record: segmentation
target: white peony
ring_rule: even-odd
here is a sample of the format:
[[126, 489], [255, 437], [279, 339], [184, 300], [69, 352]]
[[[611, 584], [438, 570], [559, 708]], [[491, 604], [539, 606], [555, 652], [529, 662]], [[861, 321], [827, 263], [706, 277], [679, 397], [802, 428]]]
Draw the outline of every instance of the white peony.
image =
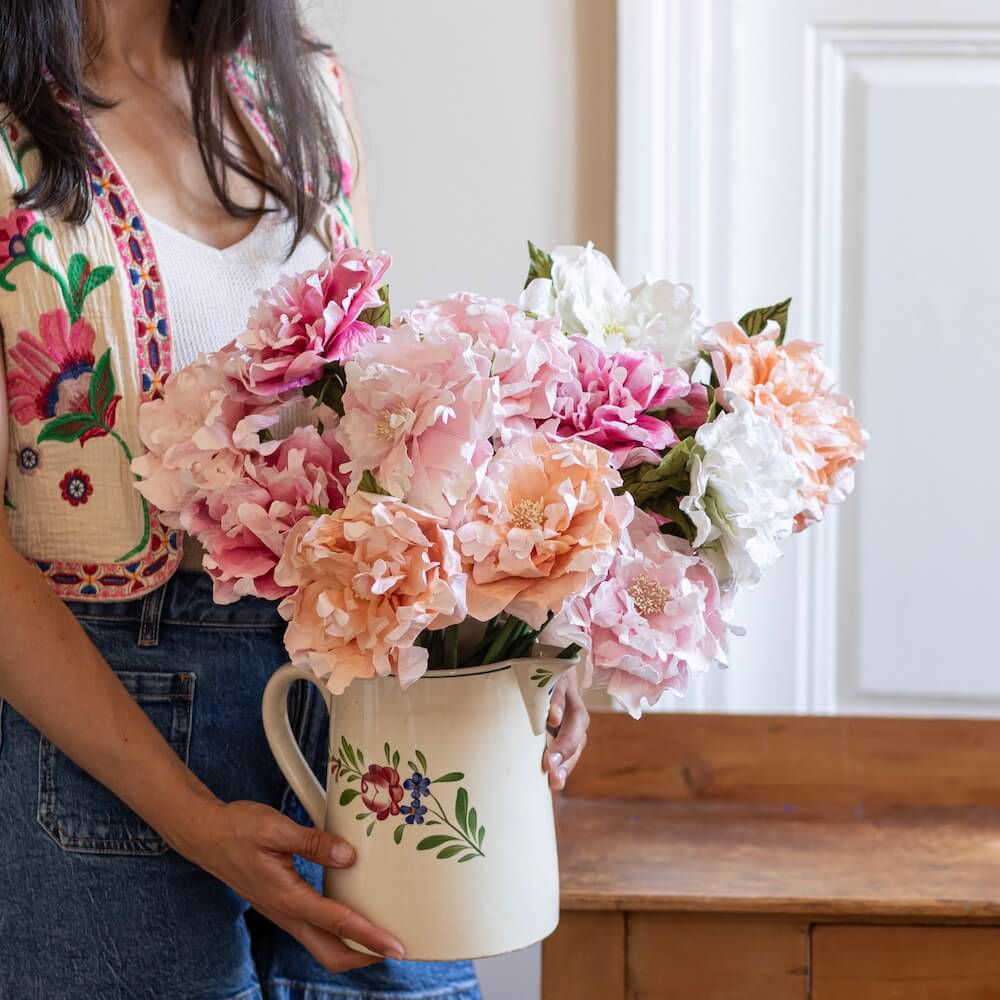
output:
[[797, 469], [785, 449], [780, 429], [742, 398], [726, 392], [726, 405], [731, 408], [697, 430], [690, 468], [690, 495], [681, 500], [680, 507], [688, 515], [696, 528], [695, 548], [713, 567], [723, 588], [757, 585], [764, 570], [772, 567], [780, 556], [779, 541], [791, 534], [802, 503], [797, 490], [801, 484]]
[[682, 367], [690, 374], [698, 360], [698, 341], [707, 327], [694, 301], [690, 286], [646, 279], [631, 290], [626, 287], [608, 258], [589, 243], [585, 246], [559, 246], [551, 252], [552, 278], [538, 278], [529, 283], [520, 299], [520, 306], [540, 316], [558, 316], [564, 333], [582, 335], [608, 352], [629, 349], [659, 352], [665, 365]]

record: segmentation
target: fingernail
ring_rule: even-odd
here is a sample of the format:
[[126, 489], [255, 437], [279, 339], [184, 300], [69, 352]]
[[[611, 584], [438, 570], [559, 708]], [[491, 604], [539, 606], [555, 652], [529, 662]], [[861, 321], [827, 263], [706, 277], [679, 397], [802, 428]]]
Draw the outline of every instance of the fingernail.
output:
[[558, 778], [561, 785], [565, 785], [566, 780], [568, 776], [567, 768], [561, 768], [558, 773]]
[[355, 857], [354, 849], [350, 845], [342, 843], [337, 843], [331, 850], [331, 856], [332, 860], [335, 865], [348, 865], [352, 863]]
[[557, 752], [553, 752], [549, 754], [549, 765], [551, 769], [555, 769], [559, 767], [563, 759], [562, 753]]
[[405, 953], [401, 947], [391, 947], [385, 951], [385, 956], [397, 960], [403, 960], [405, 956]]

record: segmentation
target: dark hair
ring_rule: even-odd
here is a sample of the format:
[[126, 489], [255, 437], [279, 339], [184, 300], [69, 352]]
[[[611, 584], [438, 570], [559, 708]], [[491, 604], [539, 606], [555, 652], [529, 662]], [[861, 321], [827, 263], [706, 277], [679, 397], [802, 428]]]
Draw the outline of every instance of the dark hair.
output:
[[[192, 118], [199, 149], [214, 193], [230, 215], [242, 217], [257, 215], [261, 209], [236, 204], [227, 191], [224, 174], [228, 169], [255, 181], [279, 200], [296, 223], [293, 247], [318, 218], [321, 200], [335, 197], [340, 187], [339, 158], [311, 54], [323, 48], [304, 33], [295, 0], [171, 0], [170, 23], [183, 54], [191, 92]], [[55, 98], [48, 76], [82, 108], [107, 108], [113, 104], [90, 89], [84, 81], [85, 68], [83, 0], [0, 0], [0, 101], [29, 130], [40, 154], [41, 168], [31, 185], [16, 195], [17, 204], [54, 212], [77, 225], [87, 218], [92, 203], [87, 171], [87, 136], [82, 122]], [[228, 99], [224, 61], [246, 42], [252, 50], [261, 108], [283, 158], [278, 183], [258, 176], [227, 147], [222, 131], [224, 102]]]

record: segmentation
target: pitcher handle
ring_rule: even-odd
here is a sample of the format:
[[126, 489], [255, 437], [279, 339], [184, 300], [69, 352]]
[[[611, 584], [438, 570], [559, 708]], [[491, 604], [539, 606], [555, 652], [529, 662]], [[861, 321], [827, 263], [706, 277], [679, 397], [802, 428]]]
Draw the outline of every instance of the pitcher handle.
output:
[[263, 726], [268, 744], [281, 772], [306, 809], [315, 826], [320, 829], [325, 828], [326, 793], [305, 759], [293, 733], [288, 715], [288, 696], [291, 685], [297, 680], [305, 680], [315, 685], [327, 699], [328, 692], [318, 678], [311, 672], [289, 663], [279, 669], [272, 675], [265, 688], [262, 701]]

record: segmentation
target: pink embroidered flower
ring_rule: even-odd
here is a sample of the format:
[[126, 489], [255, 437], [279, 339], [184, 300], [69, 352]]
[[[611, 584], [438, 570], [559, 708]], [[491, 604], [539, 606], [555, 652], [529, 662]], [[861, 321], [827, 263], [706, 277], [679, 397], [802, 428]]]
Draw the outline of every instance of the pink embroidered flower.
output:
[[674, 427], [697, 427], [706, 420], [708, 405], [706, 387], [691, 381], [682, 369], [664, 367], [658, 355], [651, 352], [623, 351], [608, 355], [585, 337], [570, 337], [570, 353], [574, 362], [574, 378], [558, 387], [553, 425], [558, 435], [581, 437], [609, 450], [615, 467], [625, 469], [644, 462], [658, 463], [664, 451], [680, 441]]
[[315, 506], [335, 509], [343, 506], [344, 497], [336, 468], [346, 460], [330, 428], [321, 435], [314, 426], [300, 426], [269, 455], [247, 454], [242, 477], [194, 506], [184, 525], [198, 537], [206, 552], [202, 564], [214, 581], [214, 600], [221, 605], [231, 603], [246, 595], [278, 600], [290, 593], [290, 588], [276, 584], [273, 573], [281, 556], [287, 532]]
[[328, 362], [345, 360], [375, 336], [374, 327], [358, 318], [363, 311], [380, 303], [378, 292], [390, 264], [389, 256], [355, 248], [349, 248], [339, 252], [320, 268], [290, 277], [283, 277], [276, 286], [263, 294], [238, 342], [249, 353], [242, 377], [246, 386], [253, 393], [269, 396], [304, 386], [317, 379]]
[[74, 507], [86, 504], [94, 491], [90, 476], [78, 468], [66, 473], [59, 484], [62, 498]]
[[493, 452], [489, 439], [495, 430], [496, 380], [489, 377], [489, 357], [473, 349], [471, 337], [460, 333], [418, 335], [412, 327], [402, 324], [386, 339], [365, 345], [345, 367], [347, 386], [343, 399], [345, 414], [338, 427], [338, 437], [350, 459], [342, 471], [350, 473], [350, 490], [357, 490], [364, 472], [371, 471], [381, 488], [419, 508], [457, 523]]
[[377, 820], [383, 821], [390, 816], [397, 816], [400, 812], [399, 804], [404, 796], [404, 790], [397, 770], [389, 766], [371, 764], [361, 778], [360, 786], [361, 798], [364, 804], [375, 816]]
[[413, 644], [425, 627], [436, 630], [464, 620], [466, 580], [451, 534], [442, 521], [397, 499], [368, 493], [354, 493], [345, 508], [328, 515], [301, 519], [290, 532], [274, 580], [281, 586], [296, 588], [278, 609], [288, 623], [284, 643], [292, 660], [313, 670], [334, 694], [341, 694], [354, 679], [396, 674], [405, 687], [424, 674], [427, 666], [428, 651]]
[[542, 635], [543, 641], [563, 646], [574, 642], [589, 650], [588, 669], [596, 686], [604, 687], [637, 719], [644, 703], [654, 706], [666, 690], [680, 696], [686, 693], [690, 671], [706, 671], [715, 660], [725, 665], [727, 624], [719, 585], [709, 565], [695, 555], [684, 540], [661, 534], [653, 517], [638, 509], [605, 578], [587, 595], [573, 597]]
[[520, 309], [499, 299], [490, 299], [469, 293], [461, 293], [442, 300], [422, 302], [405, 317], [409, 325], [424, 335], [434, 332], [446, 336], [460, 332], [470, 335], [476, 345], [489, 355], [491, 363], [490, 370], [499, 382], [499, 426], [506, 442], [512, 430], [533, 431], [536, 425], [552, 417], [555, 400], [561, 384], [571, 379], [575, 368], [567, 349], [568, 345], [556, 319], [532, 319]]
[[27, 234], [37, 220], [36, 214], [29, 210], [15, 208], [10, 214], [5, 217], [0, 218], [0, 269], [4, 268], [11, 261], [24, 255], [27, 250]]
[[606, 572], [634, 510], [630, 495], [616, 497], [612, 491], [621, 484], [621, 476], [611, 467], [609, 452], [578, 439], [552, 440], [540, 433], [519, 436], [495, 455], [456, 535], [469, 572], [468, 599], [470, 614], [483, 622], [504, 611], [539, 629], [549, 613], [559, 611], [567, 596], [587, 590]]
[[[45, 420], [70, 413], [89, 412], [89, 386], [94, 367], [95, 330], [82, 318], [70, 326], [68, 314], [61, 309], [40, 315], [38, 336], [22, 330], [9, 353], [12, 362], [7, 373], [8, 392], [11, 410], [16, 420], [23, 425], [35, 420]], [[108, 427], [114, 426], [114, 410], [120, 396], [112, 399], [104, 416]]]
[[715, 326], [704, 336], [703, 345], [711, 357], [722, 387], [751, 402], [757, 412], [773, 420], [785, 437], [786, 447], [795, 462], [803, 483], [799, 491], [804, 509], [794, 519], [797, 532], [822, 519], [827, 505], [842, 502], [853, 490], [855, 466], [862, 460], [868, 436], [854, 416], [852, 400], [835, 392], [834, 376], [818, 356], [818, 345], [797, 340], [778, 345], [779, 328], [773, 323], [762, 333], [749, 337], [737, 324], [727, 323]]

